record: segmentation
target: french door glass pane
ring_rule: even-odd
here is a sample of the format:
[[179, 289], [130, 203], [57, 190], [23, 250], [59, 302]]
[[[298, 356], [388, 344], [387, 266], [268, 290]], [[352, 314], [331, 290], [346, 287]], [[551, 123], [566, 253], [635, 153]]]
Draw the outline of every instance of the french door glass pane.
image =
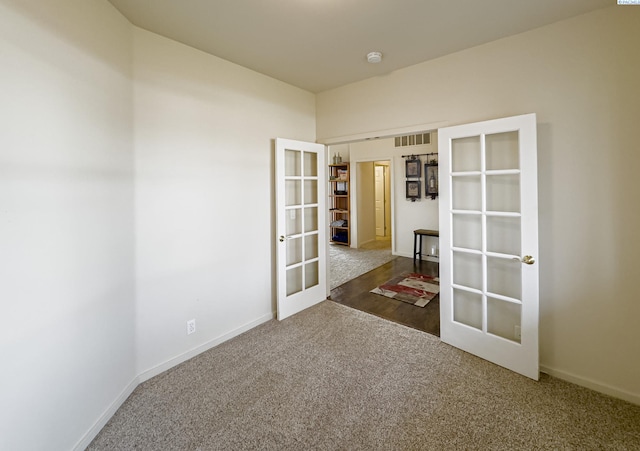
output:
[[286, 240], [287, 245], [286, 247], [287, 259], [286, 263], [288, 267], [294, 264], [301, 263], [303, 258], [302, 249], [302, 239], [299, 237], [295, 238], [291, 238]]
[[491, 134], [486, 135], [485, 140], [486, 170], [497, 170], [520, 169], [519, 154], [519, 135], [517, 131], [503, 133]]
[[288, 296], [302, 291], [302, 266], [296, 266], [298, 267], [287, 269], [286, 272], [286, 284], [287, 288], [286, 292]]
[[520, 212], [520, 176], [517, 174], [508, 174], [504, 175], [487, 175], [486, 180], [486, 193], [487, 211], [513, 212]]
[[313, 259], [318, 258], [318, 236], [319, 235], [315, 234], [305, 236], [304, 240], [305, 246], [305, 261]]
[[305, 232], [318, 231], [318, 207], [308, 207], [304, 209], [304, 224]]
[[469, 210], [480, 211], [482, 208], [481, 176], [461, 176], [452, 178], [452, 206], [454, 210]]
[[305, 289], [308, 289], [319, 284], [319, 272], [318, 261], [305, 264]]
[[458, 289], [453, 289], [453, 320], [460, 323], [482, 330], [482, 295]]
[[474, 136], [463, 138], [453, 139], [451, 145], [452, 171], [456, 172], [481, 171], [481, 155], [480, 136]]
[[453, 246], [456, 247], [478, 250], [482, 250], [482, 219], [481, 215], [461, 214], [453, 214], [452, 219], [452, 228]]
[[305, 196], [304, 202], [306, 205], [311, 204], [318, 204], [318, 183], [317, 179], [313, 180], [304, 180], [304, 198]]
[[304, 152], [304, 177], [317, 177], [318, 173], [317, 172], [317, 159], [318, 157], [316, 153], [310, 152]]
[[487, 251], [492, 252], [509, 254], [518, 256], [521, 255], [521, 221], [520, 217], [487, 216], [486, 224], [487, 234]]
[[516, 303], [507, 302], [490, 297], [487, 297], [487, 316], [488, 320], [487, 327], [487, 332], [515, 342], [520, 343], [521, 311], [521, 305]]
[[297, 208], [289, 209], [285, 211], [286, 219], [286, 235], [288, 236], [300, 234], [302, 232], [301, 209]]
[[302, 201], [301, 184], [300, 180], [285, 180], [285, 206], [294, 206], [301, 205]]
[[285, 176], [301, 176], [301, 152], [299, 151], [286, 149], [285, 152]]
[[480, 290], [482, 290], [483, 286], [482, 261], [482, 256], [478, 254], [472, 254], [460, 252], [453, 252], [453, 283], [459, 285]]
[[521, 263], [517, 260], [487, 257], [487, 291], [491, 293], [513, 298], [518, 300], [522, 299]]

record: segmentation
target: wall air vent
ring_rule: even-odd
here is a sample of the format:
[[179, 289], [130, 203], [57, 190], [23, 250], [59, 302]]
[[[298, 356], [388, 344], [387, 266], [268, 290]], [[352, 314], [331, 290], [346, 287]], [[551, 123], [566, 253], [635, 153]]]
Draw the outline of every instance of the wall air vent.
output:
[[418, 145], [431, 144], [430, 133], [419, 133], [421, 134], [416, 134], [400, 136], [395, 137], [395, 147], [401, 147]]

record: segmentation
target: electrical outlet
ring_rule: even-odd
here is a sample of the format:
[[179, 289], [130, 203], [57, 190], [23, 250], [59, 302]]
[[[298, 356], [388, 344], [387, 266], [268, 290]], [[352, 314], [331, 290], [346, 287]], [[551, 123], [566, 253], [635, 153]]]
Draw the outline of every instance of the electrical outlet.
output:
[[196, 332], [196, 323], [195, 319], [192, 319], [187, 321], [187, 336]]
[[521, 338], [521, 326], [519, 325], [515, 325], [514, 328], [514, 337], [516, 340], [520, 340]]

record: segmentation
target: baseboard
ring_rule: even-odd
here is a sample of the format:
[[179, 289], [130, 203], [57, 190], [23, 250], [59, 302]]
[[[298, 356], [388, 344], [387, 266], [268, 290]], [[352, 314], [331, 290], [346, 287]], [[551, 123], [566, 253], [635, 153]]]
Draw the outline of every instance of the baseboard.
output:
[[540, 370], [541, 372], [549, 375], [601, 393], [639, 405], [640, 405], [640, 394], [633, 393], [605, 384], [586, 378], [564, 371], [541, 365]]
[[[439, 258], [425, 255], [422, 255], [422, 256], [421, 260], [425, 261], [436, 262], [434, 263], [439, 263]], [[394, 255], [413, 259], [413, 255], [412, 254], [402, 253], [397, 252], [392, 255]]]
[[138, 376], [140, 384], [166, 371], [171, 368], [192, 358], [203, 352], [208, 350], [251, 329], [272, 319], [276, 316], [272, 313], [263, 316], [255, 320], [245, 324], [231, 331], [192, 349], [186, 352], [168, 360], [161, 364], [143, 372]]
[[225, 334], [188, 351], [146, 371], [135, 377], [125, 388], [120, 394], [74, 447], [74, 451], [81, 451], [87, 448], [91, 442], [98, 434], [111, 418], [127, 399], [139, 384], [197, 355], [222, 343], [276, 317], [275, 314], [271, 313], [243, 325]]
[[79, 451], [85, 450], [111, 418], [127, 399], [139, 384], [140, 382], [138, 377], [135, 377], [125, 388], [93, 425], [84, 435], [79, 442], [75, 445], [73, 449]]

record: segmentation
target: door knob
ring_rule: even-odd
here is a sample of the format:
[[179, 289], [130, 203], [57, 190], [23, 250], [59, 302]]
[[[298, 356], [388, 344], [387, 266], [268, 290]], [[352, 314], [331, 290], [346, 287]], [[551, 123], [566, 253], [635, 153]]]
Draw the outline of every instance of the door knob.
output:
[[281, 235], [279, 238], [280, 243], [281, 242], [284, 242], [285, 241], [285, 237]]
[[522, 259], [515, 257], [512, 260], [519, 261], [526, 264], [531, 265], [535, 263], [535, 259], [531, 256], [529, 255], [527, 255], [522, 258]]

